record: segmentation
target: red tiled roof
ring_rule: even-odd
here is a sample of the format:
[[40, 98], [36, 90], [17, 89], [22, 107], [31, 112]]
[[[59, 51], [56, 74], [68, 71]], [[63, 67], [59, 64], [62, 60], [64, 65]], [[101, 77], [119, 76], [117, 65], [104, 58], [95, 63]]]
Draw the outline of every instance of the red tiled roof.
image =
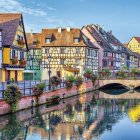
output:
[[139, 43], [140, 43], [140, 37], [134, 37]]
[[[81, 35], [80, 29], [76, 28], [71, 28], [70, 31], [66, 31], [68, 30], [62, 28], [61, 31], [61, 33], [58, 32], [58, 29], [43, 29], [42, 32], [41, 37], [42, 35], [42, 46], [86, 46], [86, 45], [83, 40], [82, 37], [82, 33]], [[45, 39], [47, 34], [47, 36], [50, 35], [52, 36], [52, 40], [50, 44], [46, 44]], [[79, 39], [79, 43], [75, 44], [77, 43], [74, 43], [74, 38], [75, 38], [78, 37]]]
[[[41, 48], [41, 33], [26, 33], [27, 41], [29, 49], [34, 48]], [[34, 40], [36, 43], [37, 41], [37, 43], [33, 45]]]

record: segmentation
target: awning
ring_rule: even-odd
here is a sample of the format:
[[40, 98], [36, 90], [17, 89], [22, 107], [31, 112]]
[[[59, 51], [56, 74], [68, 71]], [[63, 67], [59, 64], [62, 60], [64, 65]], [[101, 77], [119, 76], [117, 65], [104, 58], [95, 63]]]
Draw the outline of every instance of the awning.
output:
[[22, 70], [23, 72], [24, 68], [12, 68], [8, 67], [10, 68], [4, 68], [7, 70]]
[[24, 70], [23, 73], [35, 73], [33, 71], [29, 70]]
[[63, 68], [67, 71], [72, 72], [80, 72], [80, 69], [78, 68], [74, 68], [70, 67], [72, 68]]

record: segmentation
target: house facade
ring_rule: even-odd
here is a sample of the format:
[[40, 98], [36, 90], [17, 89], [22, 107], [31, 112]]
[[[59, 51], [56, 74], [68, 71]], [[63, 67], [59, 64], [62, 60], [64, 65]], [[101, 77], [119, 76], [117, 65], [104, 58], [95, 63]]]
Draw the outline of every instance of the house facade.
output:
[[12, 78], [16, 81], [21, 81], [24, 79], [23, 76], [23, 70], [25, 69], [26, 65], [26, 52], [28, 51], [28, 47], [26, 39], [25, 31], [24, 26], [22, 14], [16, 13], [17, 14], [11, 13], [12, 14], [5, 13], [1, 13], [0, 16], [0, 24], [2, 45], [1, 54], [2, 52], [2, 56], [1, 75], [1, 81], [4, 82], [11, 79]]
[[2, 30], [0, 28], [0, 81], [2, 81]]
[[106, 32], [103, 28], [98, 25], [95, 25], [91, 24], [93, 25], [88, 25], [83, 27], [81, 30], [84, 35], [99, 49], [99, 68], [108, 68], [113, 72], [117, 71], [126, 66], [129, 71], [132, 67], [138, 67], [138, 60], [139, 60], [138, 56], [134, 54], [131, 50], [124, 46], [112, 33], [112, 31], [108, 32]]
[[41, 33], [26, 33], [28, 46], [29, 50], [27, 53], [27, 66], [25, 71], [24, 72], [24, 79], [27, 80], [41, 80], [42, 67], [41, 64], [42, 57], [41, 48]]
[[132, 39], [128, 42], [127, 47], [133, 52], [139, 53], [140, 55], [140, 37], [132, 37]]
[[[90, 68], [94, 71], [98, 69], [98, 48], [97, 48], [91, 43], [89, 47], [89, 41], [88, 41], [78, 28], [74, 28], [66, 27], [68, 28], [47, 29], [43, 29], [42, 32], [42, 36], [41, 40], [42, 40], [41, 46], [42, 44], [41, 50], [42, 48], [42, 64], [43, 68], [42, 75], [42, 79], [48, 79], [49, 67], [50, 69], [51, 76], [56, 75], [62, 78], [66, 78], [67, 76], [72, 75], [76, 76], [80, 74], [83, 74], [86, 68]], [[48, 59], [48, 55], [49, 56], [51, 57], [51, 61], [49, 63]], [[93, 63], [90, 62], [93, 61]]]

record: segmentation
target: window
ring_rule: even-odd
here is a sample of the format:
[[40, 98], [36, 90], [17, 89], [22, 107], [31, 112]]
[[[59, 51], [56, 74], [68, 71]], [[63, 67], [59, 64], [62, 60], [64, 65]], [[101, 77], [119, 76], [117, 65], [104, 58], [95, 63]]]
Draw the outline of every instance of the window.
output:
[[104, 52], [104, 57], [107, 57], [108, 53], [106, 52]]
[[60, 59], [60, 64], [63, 65], [64, 65], [65, 61], [64, 59]]
[[79, 38], [74, 38], [74, 43], [77, 44], [79, 43]]
[[87, 56], [90, 56], [90, 49], [87, 49]]
[[76, 54], [79, 54], [81, 50], [79, 49], [81, 48], [76, 48]]
[[23, 37], [19, 35], [17, 35], [17, 40], [19, 41], [23, 41]]
[[12, 50], [12, 58], [14, 58], [16, 54], [15, 50]]
[[95, 51], [94, 49], [94, 57], [97, 57], [97, 53], [98, 54], [96, 49]]
[[111, 61], [111, 66], [115, 66], [113, 64], [113, 61]]
[[20, 60], [23, 59], [24, 59], [24, 52], [20, 52]]
[[49, 48], [45, 49], [45, 53], [48, 54], [49, 53], [49, 49], [47, 49]]
[[36, 45], [38, 43], [35, 41], [33, 41], [33, 45]]
[[60, 48], [60, 53], [63, 54], [65, 53], [65, 48]]
[[103, 67], [107, 67], [107, 60], [103, 60]]
[[50, 38], [46, 38], [46, 44], [50, 44], [51, 40]]

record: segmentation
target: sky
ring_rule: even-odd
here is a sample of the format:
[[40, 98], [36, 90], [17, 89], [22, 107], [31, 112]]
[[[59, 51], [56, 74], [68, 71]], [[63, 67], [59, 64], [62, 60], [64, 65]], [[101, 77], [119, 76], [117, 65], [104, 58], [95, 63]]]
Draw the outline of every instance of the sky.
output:
[[73, 28], [75, 27], [82, 28], [83, 25], [94, 24], [98, 24], [102, 27], [107, 31], [112, 30], [114, 35], [121, 41], [124, 43], [126, 43], [130, 40], [132, 36], [140, 36], [140, 0], [0, 0], [0, 12], [21, 12], [23, 15], [25, 27], [26, 32], [37, 32], [41, 32], [42, 28], [53, 28], [62, 27], [64, 28], [69, 26]]

